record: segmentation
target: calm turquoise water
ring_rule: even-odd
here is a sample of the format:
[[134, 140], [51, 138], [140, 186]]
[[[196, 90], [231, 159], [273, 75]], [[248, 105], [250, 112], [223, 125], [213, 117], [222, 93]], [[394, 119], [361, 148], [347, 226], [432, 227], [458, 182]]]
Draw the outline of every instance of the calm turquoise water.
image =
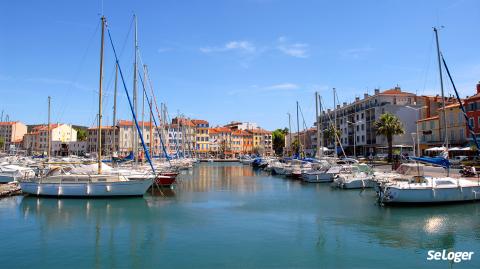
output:
[[[400, 208], [383, 208], [376, 205], [374, 191], [347, 191], [333, 190], [327, 185], [309, 185], [253, 171], [250, 167], [234, 164], [202, 164], [182, 176], [181, 183], [165, 197], [147, 195], [143, 198], [86, 200], [15, 197], [0, 200], [0, 237], [1, 241], [0, 268], [144, 268], [378, 268], [480, 268], [480, 203], [434, 207]], [[453, 264], [443, 261], [425, 261], [429, 249], [467, 251], [475, 251], [472, 261]]]

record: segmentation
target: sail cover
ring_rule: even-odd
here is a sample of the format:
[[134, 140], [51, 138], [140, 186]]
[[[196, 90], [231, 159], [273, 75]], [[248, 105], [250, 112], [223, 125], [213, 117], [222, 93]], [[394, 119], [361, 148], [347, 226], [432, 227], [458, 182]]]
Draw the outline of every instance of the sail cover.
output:
[[450, 163], [448, 159], [441, 157], [409, 157], [410, 160], [419, 161], [419, 162], [432, 164], [446, 168], [448, 168], [450, 167]]

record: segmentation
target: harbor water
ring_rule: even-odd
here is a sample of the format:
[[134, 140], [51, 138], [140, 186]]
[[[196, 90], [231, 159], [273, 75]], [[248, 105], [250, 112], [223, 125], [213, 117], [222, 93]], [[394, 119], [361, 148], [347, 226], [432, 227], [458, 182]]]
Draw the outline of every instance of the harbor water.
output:
[[[374, 190], [334, 190], [327, 184], [303, 184], [297, 181], [271, 175], [237, 163], [202, 163], [180, 175], [176, 189], [163, 191], [163, 196], [147, 194], [142, 198], [114, 199], [59, 199], [16, 196], [0, 200], [0, 237], [2, 242], [0, 268], [241, 268], [480, 268], [480, 203], [413, 207], [384, 207], [377, 205]], [[428, 250], [443, 251], [475, 251], [472, 260], [455, 263], [447, 261], [427, 261]]]

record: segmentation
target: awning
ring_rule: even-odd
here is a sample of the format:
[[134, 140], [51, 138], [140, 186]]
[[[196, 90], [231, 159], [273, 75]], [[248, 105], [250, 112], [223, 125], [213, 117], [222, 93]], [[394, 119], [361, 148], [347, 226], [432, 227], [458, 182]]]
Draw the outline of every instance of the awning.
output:
[[435, 147], [427, 149], [424, 151], [444, 151], [447, 149], [444, 147]]

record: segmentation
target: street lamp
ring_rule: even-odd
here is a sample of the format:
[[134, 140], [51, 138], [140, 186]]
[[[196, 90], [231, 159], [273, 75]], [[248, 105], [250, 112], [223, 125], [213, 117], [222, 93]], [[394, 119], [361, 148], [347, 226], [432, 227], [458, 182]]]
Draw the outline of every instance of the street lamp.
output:
[[416, 156], [416, 149], [415, 136], [418, 134], [413, 132], [411, 134], [413, 142], [413, 152], [415, 157], [419, 157], [420, 156]]
[[362, 121], [353, 122], [347, 121], [345, 121], [349, 124], [353, 125], [354, 127], [354, 155], [355, 159], [357, 157], [356, 152], [356, 140], [357, 138], [356, 133], [356, 129], [359, 123], [362, 123]]
[[420, 140], [419, 127], [418, 120], [420, 120], [420, 114], [422, 109], [426, 107], [427, 106], [421, 106], [423, 107], [416, 108], [409, 106], [404, 106], [407, 108], [414, 110], [418, 112], [417, 115], [416, 127], [417, 145], [417, 157], [420, 157], [421, 154], [420, 149]]

